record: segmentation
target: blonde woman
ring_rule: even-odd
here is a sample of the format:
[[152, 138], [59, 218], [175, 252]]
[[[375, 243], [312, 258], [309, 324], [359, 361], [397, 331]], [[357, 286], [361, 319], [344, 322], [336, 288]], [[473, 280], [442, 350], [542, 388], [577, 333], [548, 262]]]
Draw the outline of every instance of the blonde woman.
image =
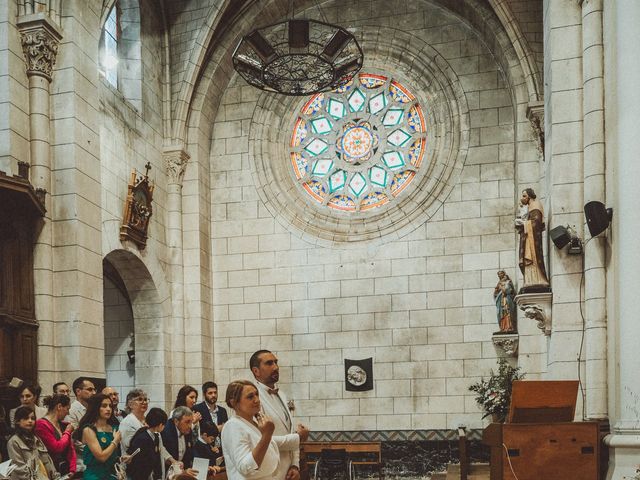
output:
[[280, 455], [276, 442], [273, 438], [273, 433], [275, 426], [271, 418], [261, 413], [259, 393], [254, 384], [244, 379], [230, 383], [226, 391], [226, 403], [236, 412], [226, 424], [222, 432], [222, 447], [229, 480], [238, 480], [249, 479], [253, 480], [271, 478], [273, 473], [277, 469]]

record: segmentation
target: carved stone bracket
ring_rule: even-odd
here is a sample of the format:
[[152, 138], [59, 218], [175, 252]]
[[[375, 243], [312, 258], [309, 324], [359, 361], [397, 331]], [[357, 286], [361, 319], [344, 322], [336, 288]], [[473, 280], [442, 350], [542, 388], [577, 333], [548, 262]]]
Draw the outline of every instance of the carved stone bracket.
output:
[[42, 76], [51, 82], [53, 68], [55, 64], [59, 45], [62, 38], [60, 29], [49, 17], [42, 13], [26, 15], [19, 18], [17, 24], [20, 34], [23, 51], [27, 65], [27, 76], [37, 75]]
[[165, 160], [169, 185], [170, 184], [177, 184], [181, 185], [186, 168], [186, 166], [190, 156], [183, 148], [174, 146], [164, 148], [163, 152], [163, 156]]
[[553, 293], [549, 292], [542, 293], [528, 293], [520, 294], [515, 297], [515, 302], [523, 313], [524, 317], [533, 320], [537, 321], [537, 326], [545, 335], [550, 336], [552, 330], [551, 307]]
[[518, 349], [519, 341], [519, 334], [494, 334], [492, 337], [493, 344], [498, 350], [503, 352], [505, 357], [516, 357]]
[[544, 124], [544, 102], [541, 101], [537, 102], [530, 102], [527, 108], [526, 114], [532, 126], [533, 131], [537, 144], [539, 156], [544, 160], [545, 139]]

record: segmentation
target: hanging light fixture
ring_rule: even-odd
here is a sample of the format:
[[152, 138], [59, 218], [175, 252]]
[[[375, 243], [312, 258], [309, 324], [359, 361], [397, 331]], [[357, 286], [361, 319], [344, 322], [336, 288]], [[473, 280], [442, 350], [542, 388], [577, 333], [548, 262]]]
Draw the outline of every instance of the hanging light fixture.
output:
[[232, 55], [234, 68], [248, 83], [262, 90], [293, 96], [303, 96], [335, 89], [349, 82], [361, 68], [363, 63], [363, 53], [354, 35], [342, 27], [315, 20], [291, 19], [253, 30], [241, 39]]

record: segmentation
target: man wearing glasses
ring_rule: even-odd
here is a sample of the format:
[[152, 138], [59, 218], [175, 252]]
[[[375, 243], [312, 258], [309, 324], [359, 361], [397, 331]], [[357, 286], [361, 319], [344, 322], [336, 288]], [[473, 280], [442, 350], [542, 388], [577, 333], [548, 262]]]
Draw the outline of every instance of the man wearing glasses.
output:
[[68, 415], [65, 420], [73, 425], [77, 429], [79, 425], [79, 422], [86, 412], [88, 400], [96, 394], [96, 389], [93, 382], [84, 377], [79, 377], [73, 382], [72, 387], [76, 398], [72, 403]]
[[[79, 427], [79, 422], [86, 412], [88, 400], [96, 394], [96, 389], [92, 381], [84, 377], [79, 377], [73, 382], [72, 387], [76, 398], [72, 403], [68, 414], [65, 421], [73, 425], [75, 430]], [[81, 441], [75, 440], [74, 445], [77, 456], [77, 472], [84, 471], [85, 467], [82, 461], [84, 445]]]

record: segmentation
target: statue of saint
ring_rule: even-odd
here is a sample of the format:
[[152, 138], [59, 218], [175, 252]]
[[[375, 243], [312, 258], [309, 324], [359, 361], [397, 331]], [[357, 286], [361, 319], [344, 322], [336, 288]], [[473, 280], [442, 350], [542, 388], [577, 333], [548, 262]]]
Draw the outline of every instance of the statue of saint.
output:
[[524, 278], [524, 284], [520, 291], [521, 293], [534, 292], [545, 292], [550, 291], [549, 282], [547, 278], [543, 255], [542, 242], [542, 233], [545, 229], [543, 208], [541, 202], [537, 200], [535, 192], [531, 188], [527, 188], [522, 193], [518, 215], [515, 220], [515, 225], [520, 234], [519, 251], [519, 266]]
[[516, 324], [516, 307], [514, 299], [516, 292], [513, 284], [511, 280], [504, 270], [497, 271], [499, 280], [494, 290], [493, 296], [497, 311], [497, 316], [499, 331], [495, 334], [513, 333], [517, 333]]

